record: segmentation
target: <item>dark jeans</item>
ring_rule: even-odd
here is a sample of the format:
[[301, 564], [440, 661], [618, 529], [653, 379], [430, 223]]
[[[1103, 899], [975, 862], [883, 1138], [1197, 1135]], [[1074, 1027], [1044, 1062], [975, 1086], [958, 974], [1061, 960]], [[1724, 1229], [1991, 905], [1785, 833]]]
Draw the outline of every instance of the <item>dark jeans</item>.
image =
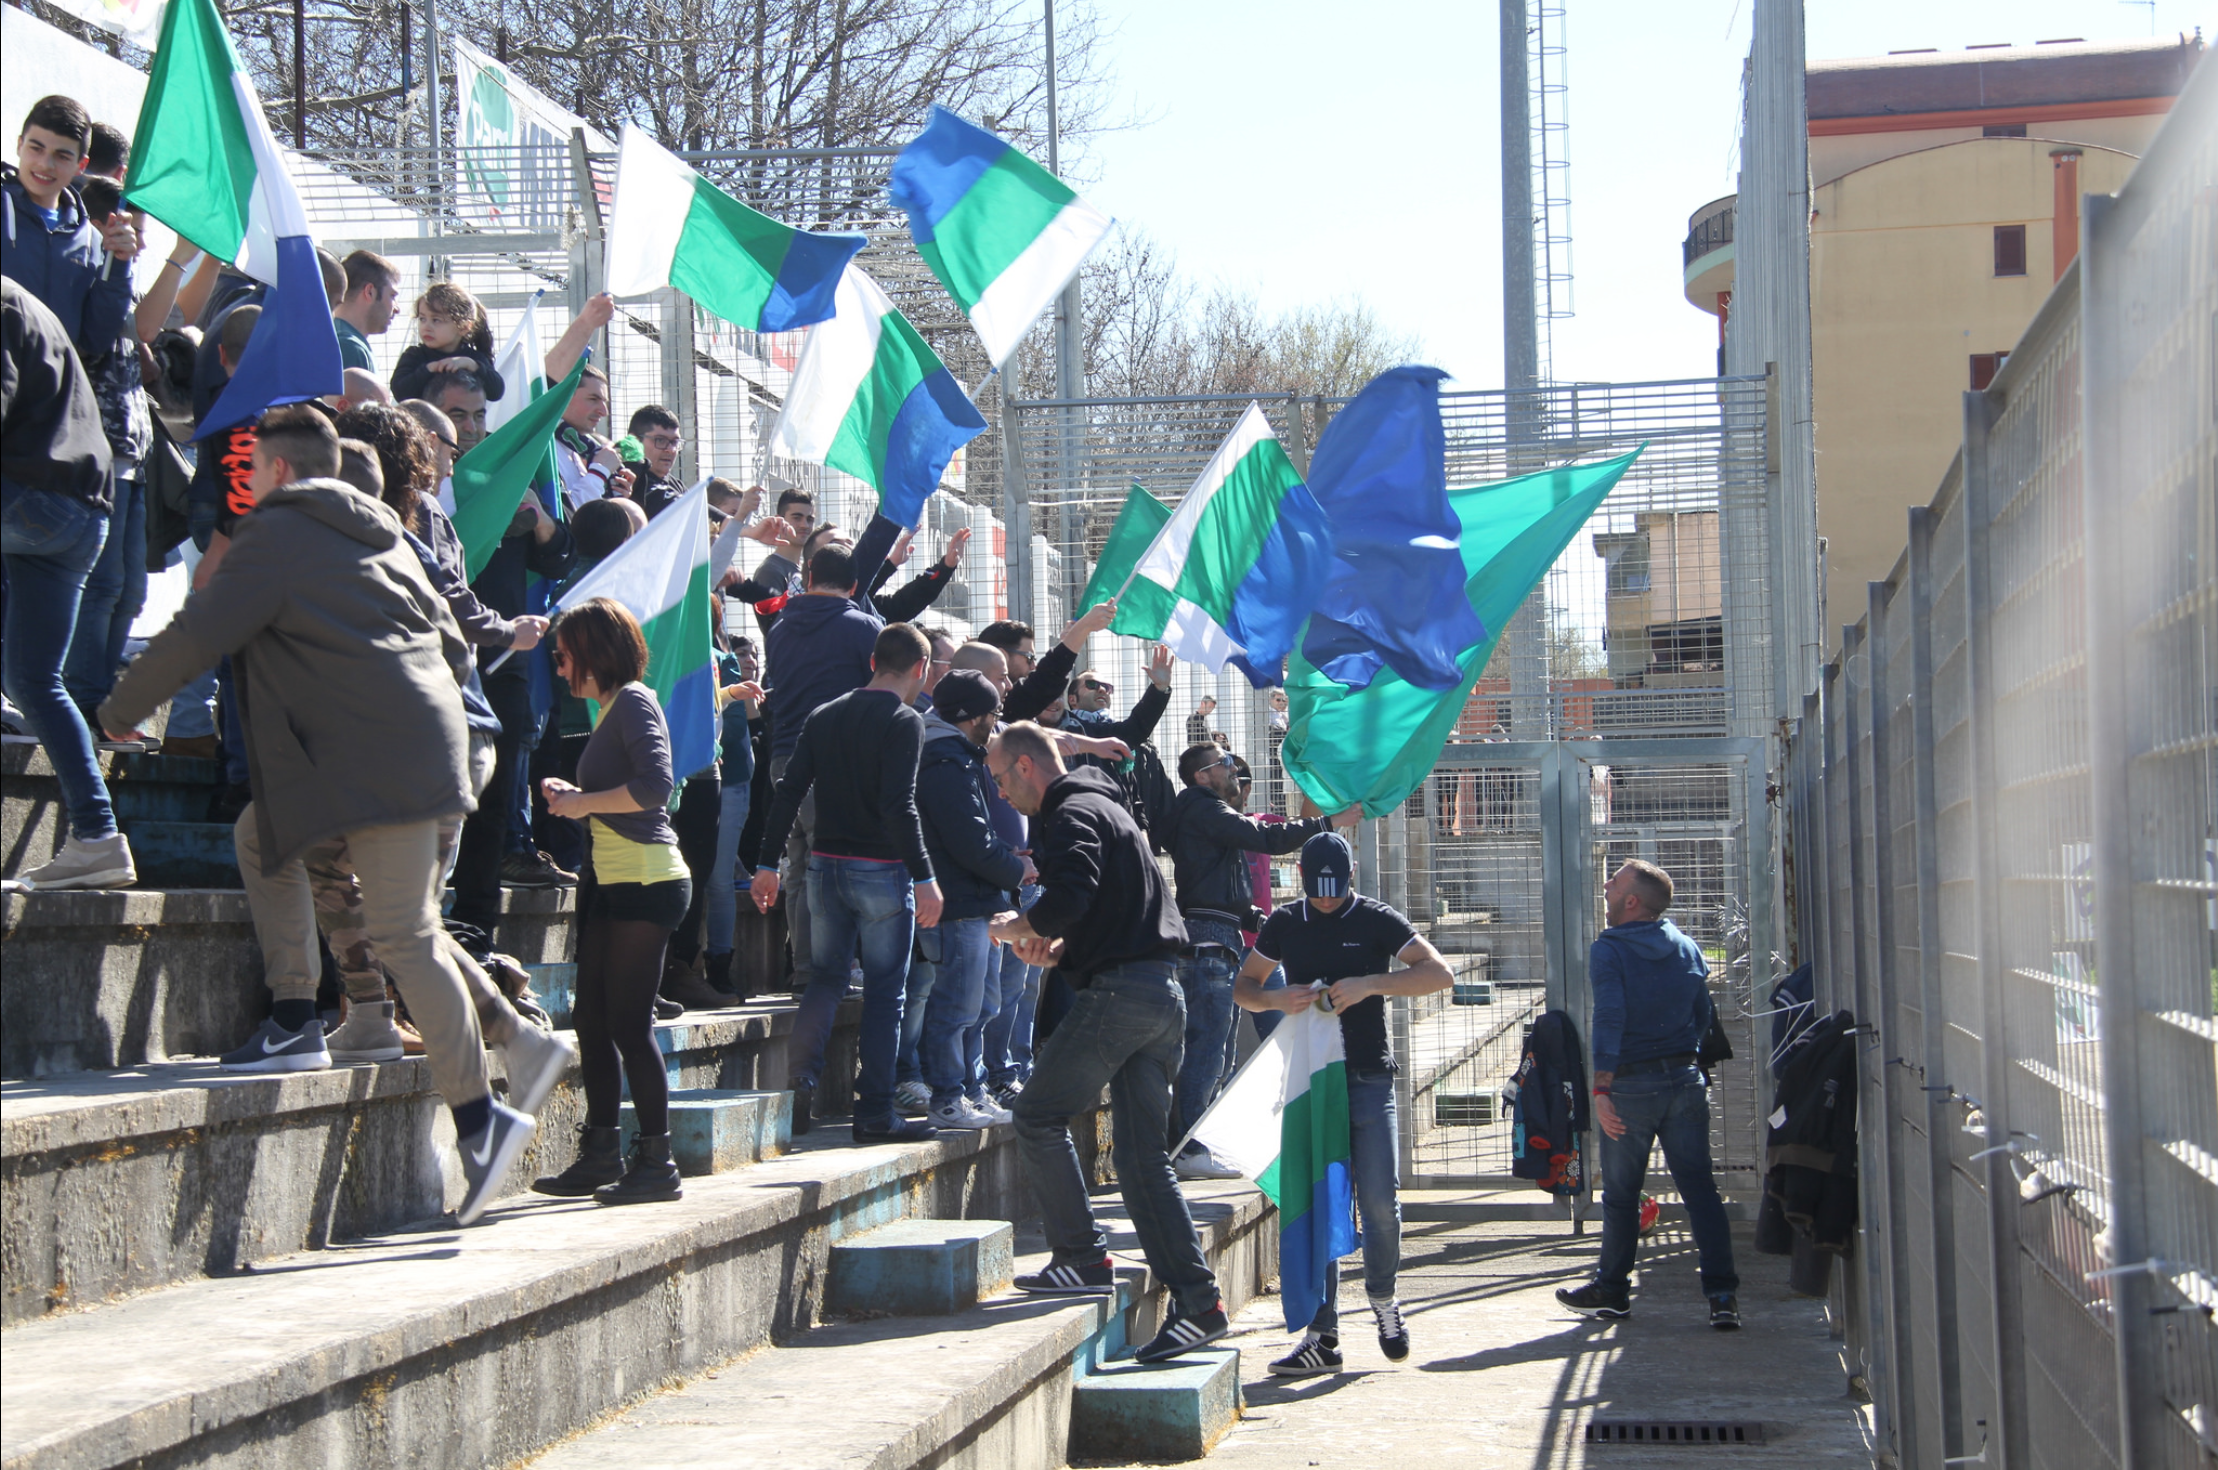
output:
[[[218, 727], [210, 706], [217, 694], [217, 670], [211, 669], [186, 684], [172, 699], [165, 739], [180, 739], [216, 735]], [[219, 510], [213, 503], [195, 501], [188, 508], [188, 521], [191, 539], [197, 551], [204, 555], [211, 543]]]
[[704, 909], [709, 900], [722, 802], [721, 784], [714, 768], [686, 779], [672, 822], [682, 857], [693, 880], [690, 901], [672, 936], [669, 949], [670, 956], [688, 967], [701, 952]]
[[919, 932], [919, 947], [929, 957], [933, 974], [920, 1053], [924, 1080], [931, 1086], [933, 1108], [950, 1106], [957, 1098], [983, 1091], [982, 1045], [989, 996], [998, 1001], [998, 984], [988, 987], [988, 968], [993, 966], [998, 981], [998, 950], [988, 934], [989, 919], [983, 916], [942, 921], [936, 928]]
[[1235, 1042], [1233, 988], [1238, 965], [1229, 950], [1212, 947], [1197, 955], [1182, 957], [1177, 964], [1177, 977], [1185, 1002], [1184, 1059], [1176, 1080], [1177, 1133], [1181, 1136], [1196, 1124], [1208, 1108], [1229, 1068], [1229, 1058]]
[[1082, 990], [1038, 1053], [1034, 1074], [1012, 1109], [1027, 1172], [1040, 1206], [1045, 1235], [1059, 1264], [1094, 1264], [1105, 1256], [1108, 1238], [1094, 1217], [1068, 1121], [1097, 1104], [1105, 1085], [1110, 1089], [1114, 1163], [1123, 1200], [1149, 1265], [1185, 1313], [1197, 1314], [1215, 1305], [1219, 1294], [1168, 1156], [1172, 1079], [1178, 1073], [1186, 1025], [1184, 1001], [1171, 960], [1131, 962], [1101, 972]]
[[126, 477], [120, 475], [111, 482], [114, 502], [102, 551], [88, 576], [64, 670], [67, 691], [90, 721], [113, 688], [129, 631], [144, 605], [147, 585], [144, 485], [134, 467]]
[[107, 534], [108, 518], [94, 507], [73, 497], [10, 483], [0, 490], [0, 558], [4, 558], [9, 594], [4, 633], [0, 633], [0, 683], [46, 751], [62, 793], [71, 835], [82, 841], [102, 840], [118, 831], [95, 751], [95, 736], [65, 689], [64, 670], [88, 573], [98, 559]]
[[510, 801], [507, 797], [529, 754], [527, 740], [536, 723], [531, 707], [529, 675], [521, 669], [511, 676], [506, 665], [498, 677], [483, 682], [487, 700], [503, 727], [495, 740], [495, 774], [464, 823], [452, 882], [455, 894], [451, 918], [478, 928], [498, 948], [497, 928], [502, 908], [501, 865], [508, 848]]
[[915, 923], [914, 887], [903, 864], [814, 855], [808, 862], [807, 885], [810, 896], [814, 950], [813, 977], [801, 997], [790, 1047], [792, 1076], [813, 1084], [821, 1077], [825, 1052], [837, 1010], [852, 985], [848, 959], [859, 952], [864, 979], [855, 1118], [858, 1122], [883, 1122], [894, 1117], [895, 1068]]
[[1612, 1139], [1598, 1129], [1603, 1180], [1603, 1242], [1596, 1280], [1607, 1287], [1628, 1286], [1638, 1237], [1639, 1205], [1652, 1145], [1659, 1144], [1687, 1212], [1698, 1249], [1701, 1286], [1707, 1295], [1738, 1291], [1730, 1229], [1712, 1172], [1706, 1088], [1699, 1071], [1692, 1064], [1669, 1071], [1619, 1075], [1612, 1084], [1611, 1100], [1627, 1128], [1623, 1138]]
[[[1367, 1295], [1374, 1300], [1394, 1297], [1400, 1256], [1401, 1221], [1398, 1200], [1398, 1140], [1394, 1074], [1386, 1071], [1358, 1071], [1351, 1068], [1346, 1074], [1349, 1102], [1351, 1172], [1361, 1229], [1364, 1278]], [[1327, 1264], [1322, 1305], [1310, 1324], [1313, 1331], [1336, 1332], [1340, 1263], [1336, 1260]]]

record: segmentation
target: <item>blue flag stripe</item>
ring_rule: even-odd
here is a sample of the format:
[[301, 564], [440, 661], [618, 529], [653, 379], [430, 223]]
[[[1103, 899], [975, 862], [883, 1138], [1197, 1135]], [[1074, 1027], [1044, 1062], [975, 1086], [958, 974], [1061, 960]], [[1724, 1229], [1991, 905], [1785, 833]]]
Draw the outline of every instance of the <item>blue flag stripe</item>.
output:
[[936, 105], [930, 123], [922, 134], [903, 149], [889, 181], [889, 195], [910, 217], [913, 238], [919, 245], [931, 243], [937, 227], [1011, 145]]
[[1331, 572], [1335, 543], [1334, 532], [1322, 507], [1304, 484], [1297, 483], [1286, 489], [1254, 566], [1235, 590], [1226, 632], [1247, 651], [1235, 660], [1258, 686], [1283, 682], [1283, 665]]
[[863, 241], [857, 236], [798, 233], [790, 242], [770, 294], [760, 312], [760, 331], [782, 332], [825, 321], [833, 317], [839, 278], [848, 261], [860, 250]]
[[984, 429], [983, 419], [948, 371], [942, 368], [926, 376], [904, 399], [889, 430], [880, 511], [904, 527], [914, 527], [955, 452]]
[[1347, 1163], [1332, 1162], [1315, 1184], [1309, 1210], [1280, 1229], [1280, 1285], [1285, 1323], [1289, 1331], [1305, 1331], [1323, 1303], [1323, 1287], [1326, 1265], [1358, 1250], [1362, 1244], [1354, 1219], [1352, 1178]]
[[304, 236], [289, 236], [277, 240], [278, 281], [262, 299], [260, 315], [233, 375], [195, 433], [198, 440], [253, 419], [272, 406], [301, 402], [344, 391], [343, 366], [313, 241]]

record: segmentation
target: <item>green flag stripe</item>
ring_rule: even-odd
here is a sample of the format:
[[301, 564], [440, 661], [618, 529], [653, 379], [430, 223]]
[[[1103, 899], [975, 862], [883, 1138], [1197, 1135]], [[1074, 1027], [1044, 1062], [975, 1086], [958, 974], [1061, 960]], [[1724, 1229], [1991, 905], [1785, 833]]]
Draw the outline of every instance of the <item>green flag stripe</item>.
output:
[[933, 230], [933, 240], [918, 245], [928, 264], [966, 312], [975, 306], [987, 287], [1008, 269], [1076, 196], [1069, 188], [1019, 150], [1010, 147], [986, 170]]
[[454, 526], [464, 549], [467, 575], [474, 579], [493, 555], [537, 473], [551, 464], [550, 439], [581, 377], [587, 359], [583, 353], [565, 380], [540, 396], [456, 461], [453, 473]]
[[876, 487], [885, 478], [887, 450], [893, 425], [908, 395], [941, 364], [906, 318], [896, 310], [879, 319], [879, 336], [872, 362], [837, 433], [826, 462]]
[[771, 295], [794, 232], [724, 193], [707, 179], [695, 177], [692, 200], [671, 267], [670, 283], [726, 322], [755, 324]]
[[170, 225], [194, 244], [225, 261], [235, 260], [246, 235], [250, 201], [258, 171], [232, 77], [237, 68], [236, 53], [211, 0], [173, 0], [164, 19], [132, 149], [126, 201]]
[[1235, 591], [1257, 560], [1286, 491], [1300, 479], [1276, 438], [1258, 442], [1245, 453], [1217, 489], [1196, 525], [1176, 587], [1168, 590], [1205, 611], [1221, 625], [1227, 621]]
[[1170, 508], [1135, 483], [1108, 534], [1095, 570], [1078, 603], [1078, 610], [1089, 608], [1110, 597], [1116, 596], [1134, 567], [1170, 516]]
[[1349, 1109], [1344, 1061], [1334, 1061], [1310, 1075], [1308, 1089], [1288, 1102], [1281, 1117], [1281, 1151], [1268, 1172], [1276, 1191], [1271, 1196], [1282, 1212], [1281, 1230], [1310, 1211], [1316, 1187], [1331, 1162], [1348, 1163], [1350, 1130]]

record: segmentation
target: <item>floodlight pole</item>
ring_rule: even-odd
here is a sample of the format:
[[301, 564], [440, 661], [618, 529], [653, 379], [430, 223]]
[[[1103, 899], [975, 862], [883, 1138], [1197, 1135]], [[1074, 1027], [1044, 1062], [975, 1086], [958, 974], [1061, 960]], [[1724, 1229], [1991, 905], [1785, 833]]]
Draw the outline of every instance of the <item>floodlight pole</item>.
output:
[[[1084, 556], [1073, 502], [1078, 480], [1077, 438], [1081, 427], [1075, 402], [1084, 397], [1086, 389], [1081, 344], [1081, 286], [1075, 274], [1059, 296], [1055, 313], [1056, 395], [1066, 405], [1058, 410], [1058, 500], [1057, 537], [1064, 554], [1064, 618], [1075, 618], [1082, 610], [1070, 605], [1084, 585]], [[1044, 0], [1048, 121], [1048, 168], [1060, 178], [1060, 123], [1056, 57], [1054, 0]]]
[[[1539, 379], [1528, 0], [1499, 0], [1499, 63], [1502, 217], [1502, 304], [1507, 468], [1512, 476], [1538, 469], [1529, 446], [1538, 436]], [[1541, 632], [1546, 612], [1545, 592], [1536, 588], [1504, 630], [1504, 649], [1510, 680], [1510, 734], [1516, 740], [1548, 739], [1547, 681]]]

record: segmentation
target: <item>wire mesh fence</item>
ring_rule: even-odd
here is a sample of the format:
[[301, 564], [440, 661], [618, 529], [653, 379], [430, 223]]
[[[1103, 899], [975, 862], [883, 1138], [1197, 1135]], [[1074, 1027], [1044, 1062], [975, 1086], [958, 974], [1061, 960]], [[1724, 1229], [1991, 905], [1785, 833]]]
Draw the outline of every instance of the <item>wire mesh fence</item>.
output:
[[2218, 1452], [2218, 1024], [2218, 335], [2218, 76], [2193, 81], [2138, 171], [2115, 199], [2089, 199], [2087, 244], [1990, 388], [1966, 396], [1964, 450], [1930, 506], [1912, 513], [1908, 548], [1830, 664], [1787, 755], [1792, 877], [1822, 1009], [1853, 1008], [1880, 1031], [1862, 1066], [1864, 1257], [1842, 1273], [1847, 1316], [1880, 1402], [1886, 1447], [1905, 1466], [1965, 1457], [2023, 1467], [2194, 1466]]

